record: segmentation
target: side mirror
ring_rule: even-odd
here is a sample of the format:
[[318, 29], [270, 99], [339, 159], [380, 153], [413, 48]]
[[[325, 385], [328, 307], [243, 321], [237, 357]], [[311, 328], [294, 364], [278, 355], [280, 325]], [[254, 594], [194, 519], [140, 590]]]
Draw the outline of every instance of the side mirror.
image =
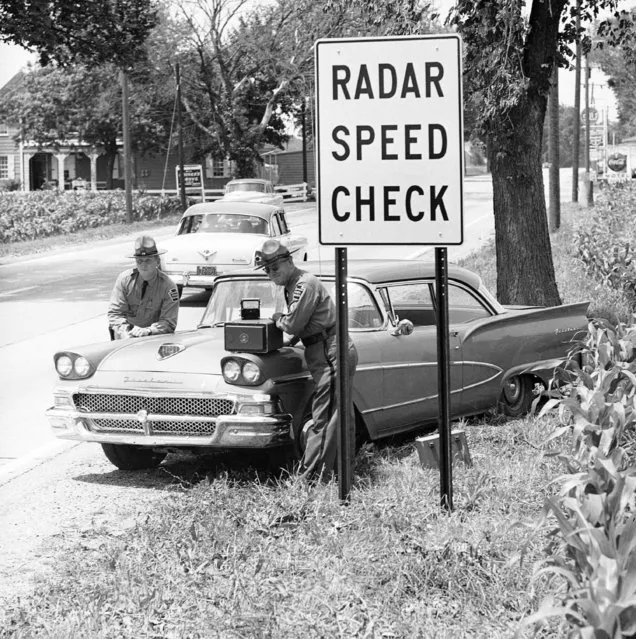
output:
[[414, 326], [412, 322], [407, 319], [402, 319], [404, 320], [399, 320], [398, 325], [394, 326], [389, 329], [390, 334], [394, 336], [405, 335], [409, 335], [414, 331]]

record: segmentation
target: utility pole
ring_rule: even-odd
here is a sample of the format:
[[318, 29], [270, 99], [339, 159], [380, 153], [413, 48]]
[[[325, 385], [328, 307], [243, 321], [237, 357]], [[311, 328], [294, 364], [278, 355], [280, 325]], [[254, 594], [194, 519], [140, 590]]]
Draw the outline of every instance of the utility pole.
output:
[[585, 60], [585, 175], [586, 197], [586, 206], [591, 207], [594, 205], [593, 192], [593, 183], [590, 176], [590, 116], [589, 111], [590, 107], [589, 92], [589, 84], [590, 74], [589, 57], [586, 53]]
[[124, 156], [124, 179], [126, 207], [126, 221], [129, 225], [133, 220], [132, 191], [131, 151], [130, 136], [129, 99], [127, 72], [122, 69], [120, 74], [122, 89], [122, 122], [123, 134]]
[[180, 200], [182, 212], [186, 211], [187, 206], [184, 170], [183, 132], [182, 127], [181, 99], [180, 65], [177, 61], [176, 66], [177, 105], [178, 142], [178, 153], [179, 171], [178, 173], [180, 177], [179, 183], [180, 193]]
[[559, 141], [559, 97], [558, 74], [558, 67], [555, 63], [553, 71], [548, 103], [549, 117], [549, 160], [550, 164], [549, 173], [549, 223], [550, 231], [557, 231], [560, 227], [560, 164]]
[[307, 167], [307, 153], [306, 116], [306, 102], [307, 100], [305, 96], [303, 96], [303, 101], [301, 109], [302, 138], [302, 159], [303, 177], [303, 181], [305, 184], [308, 182]]
[[581, 67], [582, 49], [580, 37], [580, 20], [581, 0], [577, 0], [576, 7], [576, 52], [575, 75], [574, 111], [573, 130], [573, 147], [572, 170], [572, 202], [578, 202], [579, 170], [580, 142], [580, 122], [581, 100], [580, 92], [581, 82]]

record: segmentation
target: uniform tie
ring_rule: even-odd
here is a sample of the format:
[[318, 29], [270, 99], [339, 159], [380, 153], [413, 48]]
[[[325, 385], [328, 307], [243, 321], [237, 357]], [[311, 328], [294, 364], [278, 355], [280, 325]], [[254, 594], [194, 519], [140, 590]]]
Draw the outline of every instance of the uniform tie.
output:
[[141, 299], [143, 299], [148, 285], [148, 281], [144, 280], [143, 279], [141, 290]]

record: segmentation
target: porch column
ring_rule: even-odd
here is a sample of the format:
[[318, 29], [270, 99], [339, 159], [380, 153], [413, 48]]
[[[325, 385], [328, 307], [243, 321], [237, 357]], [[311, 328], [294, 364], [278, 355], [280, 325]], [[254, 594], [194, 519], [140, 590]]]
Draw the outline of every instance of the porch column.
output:
[[97, 161], [99, 154], [93, 149], [90, 155], [91, 171], [91, 191], [97, 191]]
[[20, 171], [21, 179], [21, 190], [27, 192], [31, 190], [30, 185], [30, 161], [35, 154], [26, 152], [22, 150], [20, 159], [21, 163]]
[[64, 191], [64, 166], [65, 160], [68, 156], [68, 154], [59, 153], [55, 156], [57, 160], [58, 168], [58, 191]]

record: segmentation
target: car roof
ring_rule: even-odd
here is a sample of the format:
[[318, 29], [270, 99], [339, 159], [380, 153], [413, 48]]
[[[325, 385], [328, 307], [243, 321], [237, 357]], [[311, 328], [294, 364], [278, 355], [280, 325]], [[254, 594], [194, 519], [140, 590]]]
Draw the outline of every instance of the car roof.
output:
[[265, 183], [270, 181], [260, 178], [243, 178], [241, 179], [236, 179], [230, 180], [227, 184], [247, 183], [256, 182]]
[[273, 205], [249, 202], [228, 202], [220, 200], [212, 202], [204, 202], [195, 204], [191, 206], [185, 211], [184, 216], [207, 214], [212, 213], [216, 214], [249, 215], [258, 216], [268, 220], [275, 212], [282, 210], [281, 207]]
[[[373, 284], [381, 284], [391, 282], [408, 280], [429, 279], [435, 277], [436, 269], [434, 261], [428, 261], [392, 259], [347, 259], [347, 271], [348, 277], [365, 279]], [[331, 278], [335, 276], [335, 264], [333, 260], [323, 260], [319, 261], [295, 262], [298, 267], [319, 277]], [[464, 282], [475, 289], [479, 289], [482, 284], [480, 276], [455, 264], [448, 263], [448, 279]], [[263, 273], [259, 270], [245, 270], [233, 272], [224, 277], [233, 277], [231, 275]]]

